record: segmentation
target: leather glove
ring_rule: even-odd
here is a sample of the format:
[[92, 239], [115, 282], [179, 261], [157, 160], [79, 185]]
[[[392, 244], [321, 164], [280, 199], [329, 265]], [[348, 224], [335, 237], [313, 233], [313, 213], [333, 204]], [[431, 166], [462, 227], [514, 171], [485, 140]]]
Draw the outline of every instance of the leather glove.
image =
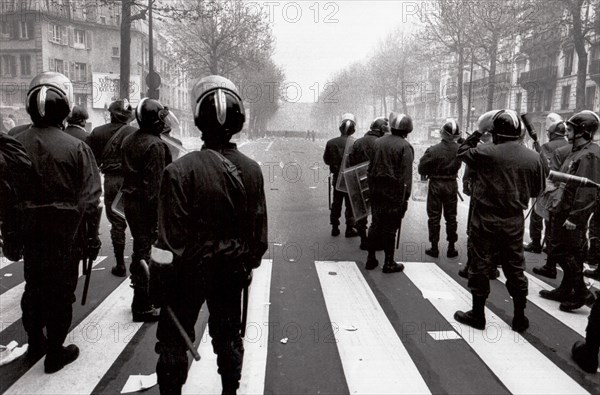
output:
[[469, 181], [464, 181], [463, 184], [463, 193], [468, 196], [471, 196], [472, 194], [472, 183]]
[[101, 248], [101, 242], [98, 236], [87, 239], [88, 240], [87, 249], [87, 258], [93, 261], [97, 258]]
[[178, 284], [175, 284], [175, 272], [173, 262], [173, 254], [169, 251], [160, 249], [153, 246], [151, 250], [151, 256], [148, 267], [149, 271], [149, 296], [152, 304], [156, 307], [162, 307], [167, 304], [170, 290], [175, 288]]

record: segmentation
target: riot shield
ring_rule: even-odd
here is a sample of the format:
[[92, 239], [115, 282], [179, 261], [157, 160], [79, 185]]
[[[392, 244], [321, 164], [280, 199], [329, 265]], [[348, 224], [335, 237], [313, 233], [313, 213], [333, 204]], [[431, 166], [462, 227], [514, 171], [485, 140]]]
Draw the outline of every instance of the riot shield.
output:
[[[343, 157], [340, 169], [340, 174], [343, 174], [346, 169], [348, 168], [348, 164], [349, 156], [352, 151], [353, 146], [356, 139], [350, 135], [347, 140]], [[346, 185], [345, 177], [341, 176], [343, 177], [338, 177], [337, 182], [335, 186], [336, 190], [344, 193], [348, 193], [348, 189]]]
[[183, 147], [182, 143], [177, 139], [167, 134], [161, 134], [160, 137], [168, 146], [172, 157], [172, 161], [176, 160], [190, 152], [190, 151]]
[[366, 218], [370, 212], [370, 197], [367, 176], [369, 162], [365, 162], [349, 168], [340, 174], [344, 177], [338, 177], [344, 179], [344, 184], [347, 190], [353, 213], [354, 219], [356, 221]]
[[114, 199], [111, 206], [111, 210], [117, 215], [124, 219], [125, 219], [124, 207], [123, 200], [123, 195], [121, 190], [119, 190]]
[[415, 201], [427, 201], [428, 189], [428, 181], [426, 180], [418, 180], [414, 182], [413, 181], [412, 196], [412, 200]]

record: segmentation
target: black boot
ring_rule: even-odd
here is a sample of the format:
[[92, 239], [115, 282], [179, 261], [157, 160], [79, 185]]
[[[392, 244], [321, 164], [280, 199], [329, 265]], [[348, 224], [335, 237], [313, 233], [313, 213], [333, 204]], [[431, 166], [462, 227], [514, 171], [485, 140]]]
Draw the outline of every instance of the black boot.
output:
[[[595, 373], [598, 368], [598, 354], [600, 350], [600, 299], [598, 299], [592, 308], [586, 330], [586, 337], [585, 342], [576, 342], [572, 349], [572, 356], [575, 361], [580, 367], [580, 368], [589, 373]], [[600, 293], [597, 294], [600, 298]]]
[[361, 240], [359, 248], [364, 251], [367, 251], [368, 249], [368, 239], [367, 234], [365, 229], [361, 229], [360, 231], [359, 229], [359, 235]]
[[547, 263], [546, 265], [533, 268], [533, 272], [538, 275], [553, 279], [556, 279], [557, 275], [557, 270], [555, 266]]
[[57, 372], [62, 369], [66, 365], [71, 363], [77, 359], [79, 355], [79, 348], [75, 345], [71, 344], [66, 347], [62, 347], [57, 350], [49, 350], [44, 362], [45, 373], [53, 373]]
[[382, 269], [383, 273], [393, 273], [402, 272], [404, 268], [404, 264], [395, 262], [394, 257], [395, 249], [394, 238], [392, 238], [386, 242], [384, 250], [385, 256], [385, 261]]
[[359, 234], [352, 226], [348, 226], [346, 227], [345, 236], [346, 238], [350, 238], [359, 236]]
[[459, 270], [458, 273], [459, 276], [463, 278], [468, 279], [468, 267], [465, 266], [464, 268]]
[[233, 395], [237, 394], [237, 391], [239, 387], [239, 381], [231, 380], [229, 380], [222, 378], [222, 395]]
[[111, 272], [114, 275], [118, 277], [126, 277], [127, 272], [124, 260], [124, 253], [125, 245], [121, 244], [113, 244], [113, 247], [116, 261], [116, 265], [112, 267]]
[[432, 242], [431, 244], [431, 248], [425, 250], [425, 254], [435, 258], [439, 257], [439, 253], [437, 241], [436, 243]]
[[579, 289], [574, 292], [570, 297], [562, 302], [559, 307], [559, 310], [569, 312], [578, 309], [586, 305], [590, 306], [594, 303], [595, 299], [594, 295], [584, 286], [584, 290]]
[[512, 330], [518, 332], [522, 332], [529, 328], [529, 320], [525, 315], [526, 299], [526, 295], [520, 295], [513, 298], [514, 310], [514, 314], [512, 324]]
[[583, 271], [583, 275], [587, 277], [591, 278], [595, 280], [600, 281], [600, 265], [598, 265], [595, 270], [589, 270], [587, 269]]
[[334, 225], [332, 226], [331, 235], [335, 237], [335, 236], [339, 236], [340, 234], [339, 226], [338, 225]]
[[524, 251], [533, 253], [540, 254], [542, 251], [542, 246], [540, 242], [540, 240], [532, 240], [532, 242], [531, 242], [524, 247]]
[[539, 293], [540, 297], [550, 300], [561, 302], [568, 300], [571, 296], [573, 287], [571, 277], [568, 272], [564, 272], [562, 281], [558, 288], [549, 291], [547, 290], [541, 290]]
[[473, 306], [472, 310], [466, 312], [458, 311], [455, 313], [454, 317], [457, 321], [461, 323], [472, 327], [476, 329], [484, 330], [486, 325], [485, 312], [484, 312], [486, 297], [484, 297], [473, 295], [473, 300], [472, 302]]
[[459, 256], [458, 252], [455, 248], [455, 243], [450, 241], [447, 252], [447, 257], [450, 258], [454, 258]]
[[30, 336], [28, 334], [28, 345], [26, 357], [31, 361], [36, 361], [38, 360], [47, 353], [47, 339], [45, 335], [40, 331], [42, 335]]
[[367, 260], [365, 268], [367, 269], [365, 270], [374, 270], [379, 264], [378, 259], [377, 261], [375, 251], [369, 251]]

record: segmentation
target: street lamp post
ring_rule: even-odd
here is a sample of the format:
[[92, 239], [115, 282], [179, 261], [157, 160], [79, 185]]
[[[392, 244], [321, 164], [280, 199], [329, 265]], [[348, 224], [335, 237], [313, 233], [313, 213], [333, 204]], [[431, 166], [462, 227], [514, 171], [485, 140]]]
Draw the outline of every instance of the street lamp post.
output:
[[476, 110], [474, 106], [470, 108], [470, 129], [472, 133], [473, 131], [473, 125], [475, 110]]
[[149, 72], [146, 77], [146, 81], [148, 88], [147, 96], [152, 99], [159, 100], [159, 88], [161, 84], [161, 79], [159, 74], [154, 71], [154, 56], [153, 33], [153, 0], [148, 0], [149, 24]]

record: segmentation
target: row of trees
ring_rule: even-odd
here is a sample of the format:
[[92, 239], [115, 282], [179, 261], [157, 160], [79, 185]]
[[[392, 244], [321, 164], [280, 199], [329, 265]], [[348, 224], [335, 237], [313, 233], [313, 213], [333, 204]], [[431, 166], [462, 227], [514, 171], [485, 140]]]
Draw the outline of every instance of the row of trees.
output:
[[[487, 72], [487, 110], [492, 109], [496, 96], [496, 76], [499, 65], [513, 64], [516, 55], [515, 48], [516, 41], [536, 36], [550, 36], [559, 38], [557, 42], [548, 43], [541, 40], [539, 45], [557, 45], [557, 50], [564, 45], [570, 45], [574, 47], [579, 59], [577, 73], [576, 96], [576, 110], [582, 110], [585, 105], [585, 87], [588, 59], [588, 46], [594, 34], [600, 34], [600, 0], [508, 0], [486, 1], [460, 0], [436, 0], [421, 3], [415, 22], [418, 26], [417, 32], [409, 35], [398, 29], [384, 38], [366, 61], [353, 64], [332, 77], [332, 82], [339, 89], [335, 102], [325, 100], [325, 91], [315, 109], [315, 116], [324, 119], [333, 112], [337, 114], [352, 108], [371, 107], [380, 100], [383, 113], [387, 114], [389, 109], [406, 112], [406, 104], [410, 94], [418, 90], [427, 91], [429, 81], [423, 71], [432, 66], [451, 69], [456, 81], [456, 109], [459, 123], [463, 124], [465, 110], [463, 86], [463, 76], [468, 64], [473, 63]], [[357, 103], [357, 90], [362, 92]], [[354, 81], [350, 88], [347, 81]]]

